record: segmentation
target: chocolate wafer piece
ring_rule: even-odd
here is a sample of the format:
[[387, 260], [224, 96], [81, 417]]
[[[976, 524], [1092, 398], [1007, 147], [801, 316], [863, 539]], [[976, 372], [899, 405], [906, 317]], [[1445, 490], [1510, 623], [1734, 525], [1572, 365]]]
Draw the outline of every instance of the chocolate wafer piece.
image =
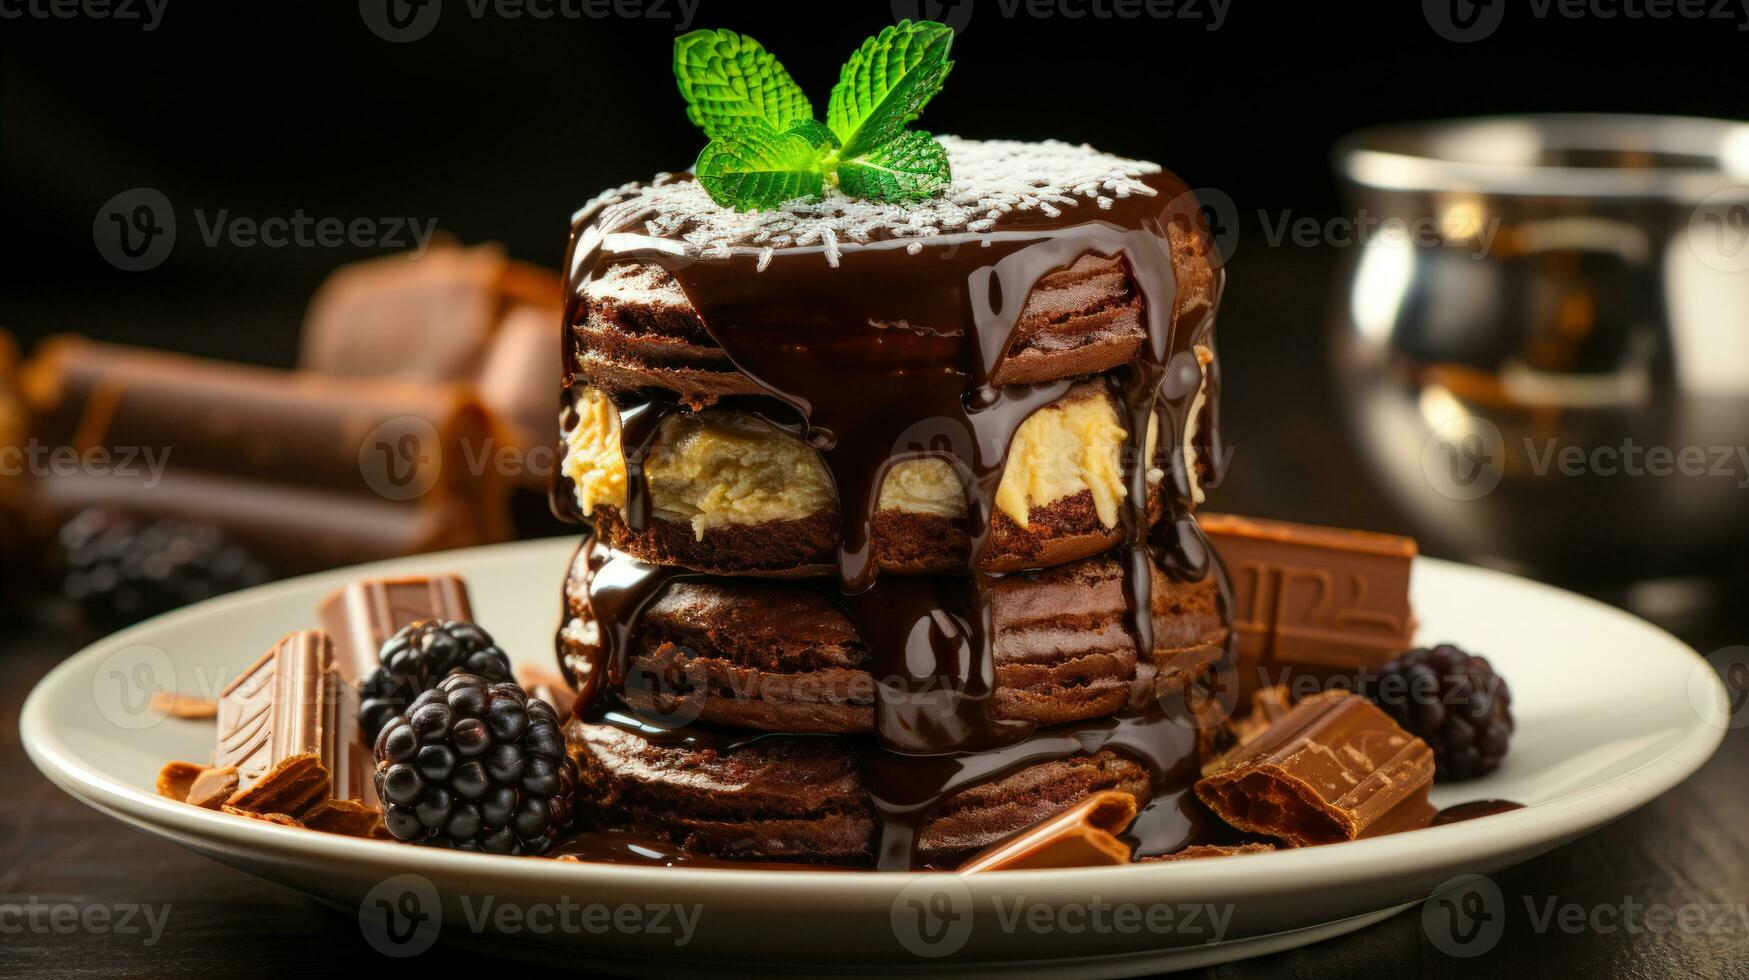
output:
[[1418, 550], [1413, 538], [1216, 514], [1199, 514], [1197, 519], [1226, 566], [1232, 586], [1232, 624], [1236, 634], [1241, 695], [1279, 683], [1305, 694], [1299, 685], [1357, 673], [1381, 665], [1413, 644], [1414, 621], [1409, 594], [1412, 565]]
[[119, 464], [100, 472], [54, 472], [29, 480], [32, 516], [41, 527], [55, 527], [82, 509], [106, 506], [144, 518], [174, 517], [218, 527], [280, 571], [286, 573], [503, 540], [509, 535], [506, 489], [496, 467], [477, 472], [467, 462], [488, 447], [493, 428], [471, 385], [351, 378], [264, 369], [58, 336], [42, 343], [21, 377], [38, 439], [45, 445], [108, 450]]
[[333, 592], [318, 605], [318, 619], [333, 641], [336, 667], [347, 684], [355, 685], [373, 672], [379, 664], [378, 653], [385, 642], [403, 627], [420, 620], [443, 620], [474, 621], [467, 586], [462, 578], [453, 574], [430, 576], [405, 576], [358, 580]]
[[1434, 775], [1433, 751], [1366, 699], [1342, 690], [1306, 698], [1250, 741], [1233, 748], [1206, 764], [1195, 792], [1218, 816], [1236, 829], [1278, 838], [1293, 846], [1324, 844], [1426, 827], [1436, 812], [1427, 799]]
[[301, 342], [300, 367], [328, 374], [347, 376], [388, 375], [428, 380], [458, 380], [474, 378], [508, 310], [528, 304], [549, 309], [555, 345], [561, 306], [561, 282], [556, 272], [510, 259], [500, 246], [490, 244], [465, 248], [447, 241], [434, 243], [423, 255], [396, 254], [340, 266], [318, 289], [307, 311]]
[[218, 715], [218, 738], [213, 765], [237, 769], [239, 792], [247, 792], [278, 766], [299, 756], [314, 755], [327, 770], [335, 798], [375, 801], [368, 760], [356, 730], [357, 695], [337, 670], [331, 640], [322, 630], [305, 630], [291, 633], [249, 667], [221, 692]]
[[1138, 811], [1135, 796], [1121, 791], [1103, 791], [1089, 797], [1060, 814], [980, 852], [959, 869], [961, 873], [1130, 864], [1131, 848], [1117, 837], [1134, 820]]

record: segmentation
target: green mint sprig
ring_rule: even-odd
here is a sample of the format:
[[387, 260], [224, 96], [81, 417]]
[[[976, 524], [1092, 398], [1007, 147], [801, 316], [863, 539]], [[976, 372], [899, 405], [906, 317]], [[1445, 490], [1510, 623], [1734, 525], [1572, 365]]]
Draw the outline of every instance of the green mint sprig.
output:
[[938, 22], [903, 20], [865, 41], [844, 65], [829, 98], [825, 123], [814, 118], [811, 103], [783, 66], [753, 38], [725, 30], [691, 32], [676, 40], [673, 69], [690, 118], [711, 139], [693, 168], [697, 179], [717, 204], [739, 210], [766, 210], [796, 199], [819, 199], [828, 183], [855, 197], [892, 202], [918, 201], [942, 193], [951, 181], [951, 169], [942, 145], [925, 132], [906, 128], [940, 89], [953, 64], [948, 58], [952, 29]]

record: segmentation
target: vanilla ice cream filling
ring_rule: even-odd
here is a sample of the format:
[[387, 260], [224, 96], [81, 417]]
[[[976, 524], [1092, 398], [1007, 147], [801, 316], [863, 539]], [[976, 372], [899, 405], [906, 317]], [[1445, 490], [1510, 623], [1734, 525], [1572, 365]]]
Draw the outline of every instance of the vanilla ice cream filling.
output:
[[[818, 454], [799, 438], [753, 414], [724, 410], [672, 414], [660, 423], [643, 467], [656, 517], [689, 524], [700, 541], [711, 528], [807, 518], [837, 506], [831, 478]], [[1119, 509], [1128, 494], [1123, 479], [1123, 453], [1129, 437], [1110, 397], [1099, 387], [1087, 384], [1034, 413], [1016, 431], [994, 506], [1024, 529], [1039, 509], [1087, 490], [1101, 524], [1110, 529], [1119, 525]], [[599, 506], [626, 506], [626, 468], [621, 450], [618, 412], [606, 394], [586, 388], [576, 400], [573, 426], [564, 433], [566, 449], [562, 472], [573, 481], [578, 509], [587, 517]], [[951, 464], [939, 458], [902, 461], [887, 471], [877, 502], [878, 510], [961, 519], [967, 512], [964, 490]], [[1151, 420], [1145, 450], [1151, 460], [1157, 444], [1158, 420]], [[1162, 480], [1162, 470], [1149, 468], [1150, 486]]]

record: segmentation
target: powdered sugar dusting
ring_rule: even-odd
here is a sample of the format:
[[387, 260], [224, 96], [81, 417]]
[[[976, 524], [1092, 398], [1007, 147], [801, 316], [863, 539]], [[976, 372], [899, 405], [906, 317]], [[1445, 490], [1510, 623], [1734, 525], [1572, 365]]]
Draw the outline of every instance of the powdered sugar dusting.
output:
[[953, 170], [952, 184], [942, 196], [913, 204], [876, 202], [849, 197], [830, 189], [822, 201], [794, 201], [776, 210], [741, 213], [716, 205], [698, 182], [661, 174], [652, 185], [628, 184], [598, 197], [578, 213], [604, 232], [638, 229], [652, 236], [680, 241], [699, 254], [722, 254], [736, 247], [759, 248], [762, 269], [776, 248], [819, 246], [829, 264], [838, 265], [841, 244], [898, 238], [924, 239], [948, 233], [990, 231], [1006, 213], [1035, 211], [1053, 217], [1083, 206], [1109, 210], [1116, 199], [1156, 192], [1139, 178], [1161, 171], [1158, 165], [1102, 153], [1088, 146], [1060, 142], [978, 141], [940, 136]]

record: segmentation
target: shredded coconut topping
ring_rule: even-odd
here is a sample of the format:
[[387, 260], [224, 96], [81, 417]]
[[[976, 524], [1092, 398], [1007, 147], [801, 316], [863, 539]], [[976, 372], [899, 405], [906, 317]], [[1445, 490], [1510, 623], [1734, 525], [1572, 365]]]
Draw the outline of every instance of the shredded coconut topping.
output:
[[1088, 146], [1061, 142], [979, 141], [939, 136], [952, 166], [953, 182], [942, 196], [911, 204], [879, 202], [845, 196], [831, 187], [820, 201], [793, 201], [773, 211], [739, 212], [716, 205], [698, 182], [663, 174], [652, 184], [628, 184], [597, 197], [578, 216], [593, 214], [593, 224], [606, 231], [640, 228], [649, 235], [679, 241], [700, 254], [725, 253], [736, 246], [758, 248], [762, 270], [776, 248], [818, 246], [830, 264], [837, 266], [842, 244], [897, 238], [927, 238], [949, 233], [989, 231], [1008, 212], [1038, 211], [1053, 218], [1082, 205], [1109, 210], [1116, 199], [1157, 193], [1139, 178], [1161, 171], [1158, 165], [1102, 153]]

